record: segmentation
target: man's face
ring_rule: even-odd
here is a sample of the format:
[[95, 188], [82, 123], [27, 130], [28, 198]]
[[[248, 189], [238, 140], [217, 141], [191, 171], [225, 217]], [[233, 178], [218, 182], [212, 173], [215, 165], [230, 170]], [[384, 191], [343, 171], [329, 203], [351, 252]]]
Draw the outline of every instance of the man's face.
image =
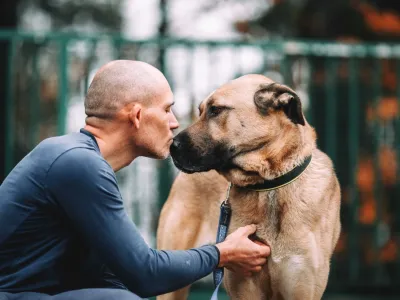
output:
[[169, 155], [169, 149], [172, 142], [173, 134], [173, 130], [179, 127], [179, 124], [172, 110], [173, 103], [173, 96], [172, 91], [169, 89], [162, 93], [147, 107], [143, 107], [142, 116], [142, 120], [140, 125], [142, 128], [142, 140], [145, 141], [146, 156], [159, 159], [166, 159]]

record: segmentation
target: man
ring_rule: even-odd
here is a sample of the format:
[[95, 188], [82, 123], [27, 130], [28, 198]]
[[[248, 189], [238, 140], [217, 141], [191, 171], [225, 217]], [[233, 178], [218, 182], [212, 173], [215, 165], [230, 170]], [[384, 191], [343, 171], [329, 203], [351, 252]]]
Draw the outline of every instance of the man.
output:
[[166, 79], [156, 68], [142, 62], [120, 60], [108, 63], [97, 72], [90, 86], [85, 100], [86, 126], [78, 132], [44, 140], [15, 167], [0, 187], [0, 292], [9, 299], [94, 299], [137, 299], [137, 295], [147, 297], [165, 293], [188, 285], [212, 272], [215, 267], [220, 266], [248, 274], [259, 271], [269, 255], [269, 247], [251, 241], [248, 236], [255, 232], [255, 226], [251, 225], [241, 228], [229, 236], [225, 242], [184, 251], [159, 251], [149, 248], [124, 210], [123, 203], [116, 181], [115, 172], [128, 165], [139, 155], [159, 159], [168, 158], [173, 132], [179, 125], [172, 111], [173, 95]]

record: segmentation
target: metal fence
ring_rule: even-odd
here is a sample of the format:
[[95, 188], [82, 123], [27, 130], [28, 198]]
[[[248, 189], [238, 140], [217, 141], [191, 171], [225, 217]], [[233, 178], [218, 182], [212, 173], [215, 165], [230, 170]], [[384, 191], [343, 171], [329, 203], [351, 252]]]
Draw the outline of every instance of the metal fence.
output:
[[[382, 287], [387, 291], [396, 290], [400, 280], [400, 190], [399, 186], [400, 112], [400, 45], [380, 44], [348, 45], [328, 42], [294, 41], [211, 42], [167, 39], [131, 40], [116, 36], [83, 36], [51, 33], [42, 35], [0, 31], [0, 39], [10, 42], [6, 105], [6, 161], [7, 172], [31, 149], [46, 137], [78, 130], [84, 123], [83, 99], [93, 74], [99, 66], [112, 59], [135, 59], [145, 61], [161, 69], [171, 84], [175, 97], [177, 115], [183, 129], [195, 119], [199, 102], [214, 89], [229, 80], [244, 74], [259, 73], [289, 85], [298, 92], [303, 101], [307, 119], [318, 133], [318, 146], [330, 156], [335, 164], [342, 190], [342, 233], [333, 258], [328, 289], [334, 291], [369, 290]], [[158, 214], [162, 203], [166, 200], [171, 183], [177, 171], [170, 160], [156, 162], [142, 158], [117, 174], [127, 208], [149, 243], [154, 246]]]

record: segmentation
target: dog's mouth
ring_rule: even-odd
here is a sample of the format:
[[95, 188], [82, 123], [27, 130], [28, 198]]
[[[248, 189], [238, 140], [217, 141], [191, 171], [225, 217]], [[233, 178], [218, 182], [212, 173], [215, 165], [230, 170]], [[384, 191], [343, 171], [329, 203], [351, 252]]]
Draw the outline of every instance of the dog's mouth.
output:
[[226, 172], [232, 169], [241, 168], [235, 162], [235, 158], [260, 149], [264, 147], [267, 144], [264, 142], [250, 148], [244, 148], [240, 150], [235, 149], [231, 149], [231, 151], [224, 151], [224, 154], [214, 155], [206, 156], [199, 159], [200, 155], [195, 159], [190, 159], [189, 155], [185, 154], [177, 153], [174, 151], [171, 152], [171, 156], [176, 167], [183, 172], [190, 174], [198, 172], [206, 172], [212, 170]]
[[209, 147], [201, 147], [198, 145], [193, 144], [191, 139], [186, 133], [181, 133], [170, 147], [170, 153], [176, 167], [180, 170], [186, 173], [205, 172], [213, 169], [217, 169], [226, 164], [229, 159], [230, 154], [226, 148], [226, 144], [219, 142], [210, 147], [211, 144], [210, 139], [204, 139]]
[[189, 160], [189, 161], [183, 163], [177, 158], [173, 156], [171, 156], [174, 164], [178, 169], [185, 173], [192, 174], [192, 173], [201, 172], [206, 172], [212, 170], [218, 170], [216, 171], [222, 170], [229, 170], [233, 165], [230, 160], [226, 160], [223, 164], [221, 159], [220, 163], [212, 162], [207, 163], [203, 164], [193, 163]]
[[202, 166], [197, 166], [189, 163], [184, 165], [182, 164], [176, 159], [172, 156], [173, 162], [176, 167], [180, 170], [185, 173], [192, 174], [198, 172], [205, 172], [211, 170], [211, 168], [209, 168]]

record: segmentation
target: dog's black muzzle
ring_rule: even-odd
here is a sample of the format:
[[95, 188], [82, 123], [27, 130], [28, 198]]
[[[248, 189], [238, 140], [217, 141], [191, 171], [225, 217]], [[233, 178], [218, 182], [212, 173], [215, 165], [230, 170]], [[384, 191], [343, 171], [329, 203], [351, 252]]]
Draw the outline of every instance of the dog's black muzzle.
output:
[[171, 156], [176, 167], [186, 173], [205, 172], [214, 169], [218, 170], [227, 165], [230, 157], [229, 152], [223, 142], [215, 142], [209, 137], [204, 137], [199, 145], [195, 145], [189, 135], [186, 131], [181, 131], [174, 139], [170, 147]]

